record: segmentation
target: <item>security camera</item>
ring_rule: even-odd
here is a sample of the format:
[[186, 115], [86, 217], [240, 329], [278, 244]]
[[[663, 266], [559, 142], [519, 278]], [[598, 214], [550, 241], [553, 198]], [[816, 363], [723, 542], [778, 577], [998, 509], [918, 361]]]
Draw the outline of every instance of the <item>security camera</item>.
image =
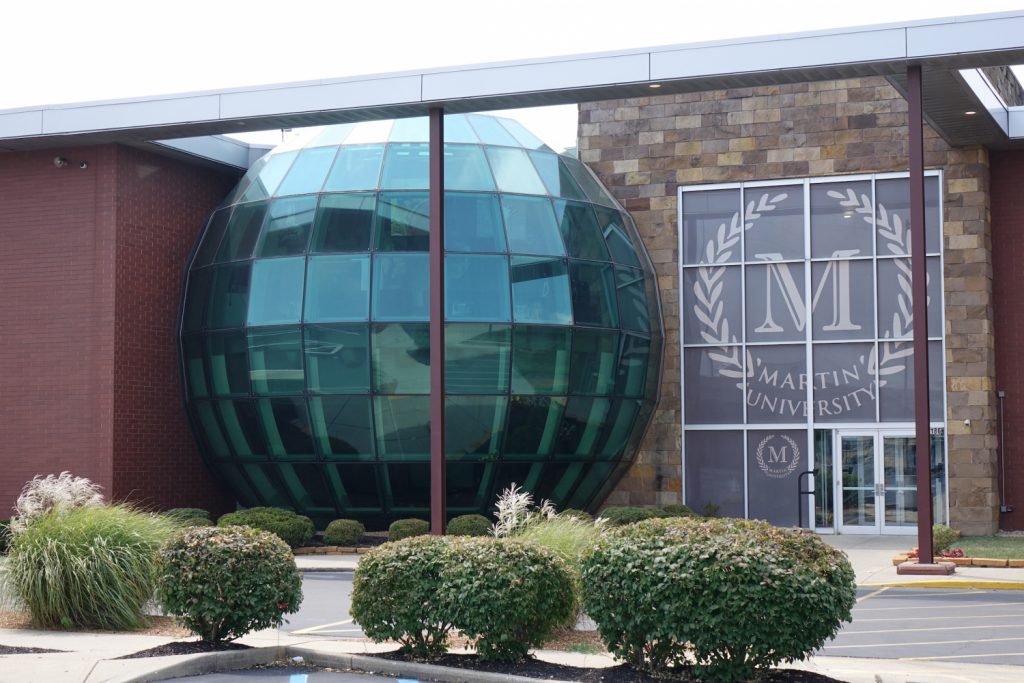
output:
[[79, 168], [83, 170], [88, 168], [88, 163], [85, 161], [83, 161], [79, 163]]
[[54, 167], [61, 168], [68, 167], [69, 163], [68, 159], [60, 156], [56, 156], [53, 160]]

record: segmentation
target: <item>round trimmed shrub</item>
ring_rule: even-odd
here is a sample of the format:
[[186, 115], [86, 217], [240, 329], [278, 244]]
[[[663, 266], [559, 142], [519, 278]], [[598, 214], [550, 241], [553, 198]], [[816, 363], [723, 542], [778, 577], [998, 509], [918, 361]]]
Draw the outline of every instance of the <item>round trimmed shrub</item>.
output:
[[696, 516], [694, 512], [687, 506], [683, 504], [672, 504], [661, 507], [658, 516], [663, 518], [684, 517], [689, 517]]
[[656, 510], [645, 508], [612, 506], [606, 508], [599, 513], [598, 518], [605, 519], [607, 524], [611, 526], [623, 526], [654, 518], [659, 516]]
[[933, 526], [933, 554], [938, 555], [952, 546], [960, 536], [960, 532], [953, 529], [945, 525], [937, 524]]
[[423, 535], [430, 533], [430, 523], [424, 520], [415, 518], [402, 519], [397, 520], [390, 525], [388, 531], [388, 541], [396, 541], [411, 537]]
[[347, 519], [338, 519], [331, 522], [325, 529], [323, 538], [325, 545], [342, 546], [352, 546], [356, 545], [360, 542], [365, 531], [365, 526], [361, 523], [355, 520]]
[[146, 625], [143, 608], [152, 598], [155, 586], [154, 562], [157, 550], [177, 528], [173, 522], [160, 515], [141, 512], [127, 505], [98, 505], [73, 508], [58, 506], [34, 517], [10, 539], [5, 581], [11, 594], [30, 614], [34, 626], [125, 630], [141, 628]]
[[445, 654], [448, 631], [452, 628], [447, 606], [439, 596], [442, 583], [442, 574], [448, 558], [446, 537], [417, 536], [378, 546], [362, 556], [354, 574], [350, 614], [366, 635], [377, 642], [392, 640], [402, 644], [402, 650], [421, 658]]
[[171, 519], [183, 527], [206, 526], [214, 526], [211, 515], [205, 510], [197, 508], [174, 508], [165, 511], [161, 514]]
[[728, 519], [677, 518], [649, 520], [608, 533], [583, 562], [582, 583], [585, 612], [594, 620], [609, 651], [639, 668], [664, 672], [668, 666], [701, 680], [726, 681], [751, 680], [761, 669], [808, 656], [836, 634], [842, 623], [850, 621], [855, 598], [855, 577], [847, 557], [814, 535], [772, 527], [764, 522]]
[[289, 548], [276, 534], [242, 526], [226, 527], [197, 527], [180, 531], [158, 553], [157, 599], [167, 613], [176, 616], [183, 625], [204, 640], [212, 642], [233, 640], [255, 630], [281, 626], [285, 614], [297, 612], [302, 599], [301, 580]]
[[315, 526], [310, 518], [281, 508], [267, 507], [256, 507], [225, 514], [218, 519], [218, 527], [237, 526], [246, 526], [274, 533], [292, 548], [300, 547], [312, 539], [315, 532]]
[[446, 534], [450, 536], [489, 536], [491, 531], [492, 525], [489, 519], [482, 515], [476, 514], [469, 514], [455, 517], [449, 522], [446, 528]]

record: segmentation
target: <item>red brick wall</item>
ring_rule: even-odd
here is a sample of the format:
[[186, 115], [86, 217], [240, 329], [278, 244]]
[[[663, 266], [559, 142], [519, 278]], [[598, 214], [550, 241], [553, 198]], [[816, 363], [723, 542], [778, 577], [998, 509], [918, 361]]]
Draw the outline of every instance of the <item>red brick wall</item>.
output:
[[[184, 416], [175, 335], [184, 262], [207, 213], [228, 191], [237, 178], [130, 148], [107, 145], [0, 154], [0, 441], [0, 519], [6, 518], [23, 483], [34, 476], [68, 470], [102, 484], [107, 495], [162, 507], [190, 505], [222, 512], [231, 502], [203, 466]], [[72, 162], [63, 169], [52, 165], [57, 154]]]
[[1015, 508], [1015, 512], [1001, 515], [1001, 527], [1007, 529], [1024, 529], [1024, 355], [1021, 342], [1024, 338], [1024, 204], [1024, 151], [990, 152], [994, 312], [997, 389], [1007, 392], [1004, 403], [1005, 419], [1005, 438], [1004, 443], [1007, 503]]
[[[23, 483], [37, 474], [57, 473], [65, 469], [94, 480], [110, 493], [112, 485], [111, 451], [113, 402], [114, 232], [114, 151], [110, 146], [25, 153], [0, 153], [0, 351], [0, 518], [6, 518]], [[56, 169], [52, 160], [58, 153], [74, 161], [73, 165]], [[89, 169], [78, 169], [79, 160], [89, 161]]]

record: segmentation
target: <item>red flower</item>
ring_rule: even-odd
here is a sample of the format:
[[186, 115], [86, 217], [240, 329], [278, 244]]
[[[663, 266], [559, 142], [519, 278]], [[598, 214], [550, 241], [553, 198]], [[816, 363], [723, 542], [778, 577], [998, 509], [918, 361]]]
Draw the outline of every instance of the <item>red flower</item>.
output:
[[285, 602], [279, 602], [277, 607], [281, 610], [285, 610], [288, 608], [288, 604]]

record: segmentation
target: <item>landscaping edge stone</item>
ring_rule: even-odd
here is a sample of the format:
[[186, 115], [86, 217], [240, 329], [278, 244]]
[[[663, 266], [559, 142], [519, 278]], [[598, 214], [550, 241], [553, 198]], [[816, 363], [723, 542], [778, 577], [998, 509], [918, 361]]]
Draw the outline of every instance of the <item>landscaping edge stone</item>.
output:
[[190, 656], [186, 659], [160, 665], [147, 672], [140, 674], [130, 674], [120, 678], [113, 678], [110, 683], [148, 683], [176, 678], [249, 668], [254, 666], [270, 664], [287, 656], [287, 646], [268, 646], [264, 647], [201, 654]]
[[[958, 566], [970, 566], [994, 568], [1024, 568], [1024, 559], [985, 558], [981, 557], [974, 558], [968, 557], [961, 558], [937, 556], [933, 558], [934, 563], [943, 562], [950, 562]], [[895, 555], [892, 559], [892, 565], [897, 566], [911, 559], [907, 553], [902, 553]]]

